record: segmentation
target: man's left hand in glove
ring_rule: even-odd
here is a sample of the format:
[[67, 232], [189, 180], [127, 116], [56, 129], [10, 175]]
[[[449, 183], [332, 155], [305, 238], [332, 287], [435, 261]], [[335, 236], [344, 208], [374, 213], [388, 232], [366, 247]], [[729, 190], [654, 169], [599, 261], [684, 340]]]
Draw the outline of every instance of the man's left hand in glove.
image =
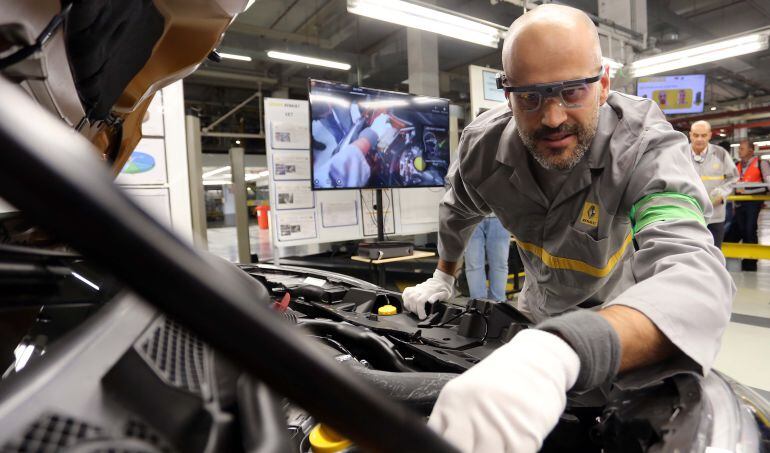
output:
[[535, 328], [523, 331], [472, 368], [448, 383], [441, 392], [428, 424], [464, 452], [535, 452], [541, 447], [544, 440], [557, 423], [566, 406], [566, 393], [570, 390], [585, 390], [613, 382], [620, 371], [630, 371], [658, 362], [675, 354], [678, 350], [644, 314], [628, 306], [614, 305], [599, 311], [579, 310], [546, 320]]

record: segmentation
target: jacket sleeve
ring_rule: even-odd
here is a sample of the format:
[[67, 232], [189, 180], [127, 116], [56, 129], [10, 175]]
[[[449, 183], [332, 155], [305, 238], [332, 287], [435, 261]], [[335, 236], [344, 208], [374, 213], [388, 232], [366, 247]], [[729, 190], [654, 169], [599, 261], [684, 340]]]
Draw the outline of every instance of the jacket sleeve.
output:
[[463, 179], [463, 166], [473, 163], [468, 160], [472, 141], [466, 129], [458, 145], [459, 157], [451, 165], [446, 179], [447, 185], [447, 191], [439, 205], [439, 217], [438, 248], [440, 259], [451, 262], [457, 262], [462, 256], [469, 239], [475, 228], [491, 210], [482, 199], [473, 186]]
[[726, 199], [727, 196], [731, 195], [739, 178], [738, 171], [728, 152], [724, 152], [723, 155], [723, 164], [725, 171], [724, 175], [725, 177], [724, 183], [719, 186], [720, 195]]
[[641, 139], [648, 142], [633, 171], [623, 199], [624, 206], [629, 206], [634, 238], [635, 249], [626, 272], [631, 272], [635, 284], [621, 293], [607, 305], [623, 305], [636, 309], [648, 317], [681, 352], [670, 360], [656, 365], [658, 374], [687, 370], [704, 373], [709, 371], [720, 347], [721, 337], [729, 320], [736, 287], [726, 269], [724, 258], [720, 250], [714, 246], [712, 237], [706, 226], [704, 216], [710, 215], [711, 207], [707, 193], [694, 168], [680, 149], [683, 136], [669, 127], [661, 125], [644, 131]]

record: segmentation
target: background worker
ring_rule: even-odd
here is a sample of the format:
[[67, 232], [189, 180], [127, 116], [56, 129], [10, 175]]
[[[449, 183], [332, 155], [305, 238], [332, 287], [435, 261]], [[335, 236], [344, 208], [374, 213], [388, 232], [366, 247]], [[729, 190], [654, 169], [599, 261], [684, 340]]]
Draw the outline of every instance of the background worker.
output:
[[[465, 273], [469, 289], [469, 296], [473, 299], [488, 299], [502, 302], [506, 300], [506, 287], [508, 275], [508, 261], [510, 246], [510, 235], [496, 216], [490, 214], [474, 230], [464, 254]], [[488, 273], [484, 265], [488, 264]]]
[[715, 246], [721, 248], [724, 232], [726, 210], [725, 206], [727, 198], [732, 192], [735, 184], [739, 178], [738, 171], [730, 156], [729, 152], [720, 146], [708, 143], [712, 137], [711, 125], [706, 121], [696, 121], [691, 126], [689, 134], [691, 142], [689, 148], [689, 152], [696, 170], [708, 192], [713, 209], [711, 217], [707, 219], [707, 226], [713, 237]]
[[[762, 195], [767, 193], [767, 187], [756, 187], [759, 184], [770, 183], [770, 163], [755, 156], [753, 147], [749, 140], [743, 139], [739, 145], [739, 161], [736, 166], [740, 177], [738, 184], [749, 184], [755, 187], [736, 187], [736, 195]], [[758, 244], [758, 217], [764, 203], [763, 201], [739, 201], [734, 203], [734, 211], [730, 228], [725, 237], [726, 242], [742, 242], [748, 244]], [[742, 271], [757, 271], [757, 260], [751, 259], [742, 259], [741, 264]]]

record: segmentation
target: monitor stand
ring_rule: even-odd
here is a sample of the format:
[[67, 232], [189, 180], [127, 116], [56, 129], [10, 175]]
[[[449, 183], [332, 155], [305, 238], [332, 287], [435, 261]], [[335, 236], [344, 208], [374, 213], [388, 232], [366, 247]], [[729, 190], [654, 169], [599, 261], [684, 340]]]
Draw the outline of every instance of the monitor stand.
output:
[[385, 241], [384, 232], [383, 200], [382, 189], [376, 189], [377, 232], [377, 241], [364, 243], [359, 244], [359, 255], [375, 260], [405, 256], [409, 256], [413, 254], [414, 246], [411, 242]]
[[377, 242], [384, 242], [384, 223], [383, 202], [382, 189], [376, 189], [376, 199], [377, 221]]

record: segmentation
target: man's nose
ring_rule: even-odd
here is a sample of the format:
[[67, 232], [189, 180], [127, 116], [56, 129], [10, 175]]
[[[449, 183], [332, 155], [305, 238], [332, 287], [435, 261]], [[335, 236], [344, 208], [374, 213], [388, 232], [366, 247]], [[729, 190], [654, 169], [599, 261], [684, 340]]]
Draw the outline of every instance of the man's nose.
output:
[[566, 121], [567, 117], [564, 106], [561, 99], [558, 97], [548, 97], [543, 100], [541, 124], [551, 128], [556, 128]]

